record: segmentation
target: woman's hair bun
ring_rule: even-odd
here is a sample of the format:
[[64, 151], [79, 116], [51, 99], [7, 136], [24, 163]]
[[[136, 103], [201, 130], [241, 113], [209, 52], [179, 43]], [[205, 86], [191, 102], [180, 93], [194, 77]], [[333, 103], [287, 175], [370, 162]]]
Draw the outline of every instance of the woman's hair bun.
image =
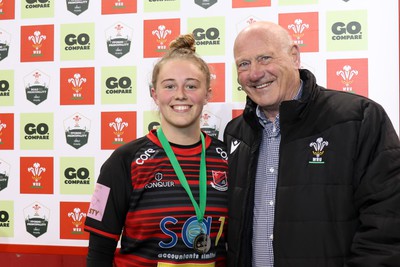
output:
[[184, 49], [188, 49], [194, 52], [196, 51], [195, 42], [195, 38], [194, 40], [193, 34], [184, 34], [179, 36], [169, 44], [170, 50]]

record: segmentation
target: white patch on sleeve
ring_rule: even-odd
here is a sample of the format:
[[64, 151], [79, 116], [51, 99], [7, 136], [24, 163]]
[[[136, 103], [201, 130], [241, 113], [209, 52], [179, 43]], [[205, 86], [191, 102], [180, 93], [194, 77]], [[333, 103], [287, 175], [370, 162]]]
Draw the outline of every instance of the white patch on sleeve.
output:
[[89, 208], [88, 214], [87, 216], [93, 219], [100, 221], [102, 221], [102, 220], [110, 191], [110, 188], [101, 184], [97, 183], [93, 194]]

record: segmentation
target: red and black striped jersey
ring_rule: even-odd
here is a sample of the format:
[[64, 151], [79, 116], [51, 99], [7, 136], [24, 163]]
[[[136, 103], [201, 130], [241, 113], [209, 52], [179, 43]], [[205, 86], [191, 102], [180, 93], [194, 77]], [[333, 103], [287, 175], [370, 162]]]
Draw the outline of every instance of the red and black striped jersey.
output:
[[[85, 224], [85, 230], [121, 241], [120, 249], [116, 251], [114, 258], [115, 266], [174, 266], [174, 264], [205, 264], [201, 266], [225, 266], [226, 248], [227, 208], [228, 171], [225, 145], [219, 140], [206, 135], [207, 199], [205, 213], [202, 223], [198, 223], [193, 205], [187, 193], [180, 183], [171, 164], [154, 131], [151, 131], [148, 135], [126, 144], [115, 150], [102, 166], [89, 209]], [[195, 199], [199, 204], [199, 178], [201, 147], [201, 142], [192, 146], [171, 146], [184, 173]], [[200, 229], [211, 237], [211, 248], [206, 254], [198, 254], [193, 248], [194, 238], [200, 233]]]

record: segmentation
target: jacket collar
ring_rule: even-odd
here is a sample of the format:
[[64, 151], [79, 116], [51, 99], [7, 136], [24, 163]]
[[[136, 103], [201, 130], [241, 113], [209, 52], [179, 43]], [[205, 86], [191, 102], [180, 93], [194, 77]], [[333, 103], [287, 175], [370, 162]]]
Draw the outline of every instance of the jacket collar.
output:
[[[307, 112], [309, 105], [309, 103], [315, 99], [319, 91], [319, 87], [317, 86], [315, 77], [309, 70], [305, 69], [300, 69], [300, 78], [303, 82], [302, 96], [299, 100], [295, 100], [285, 101], [281, 103], [280, 110], [280, 117], [281, 123], [288, 122], [299, 119], [304, 116]], [[244, 120], [253, 128], [261, 128], [256, 114], [257, 104], [248, 97], [246, 97], [246, 105], [243, 114]]]

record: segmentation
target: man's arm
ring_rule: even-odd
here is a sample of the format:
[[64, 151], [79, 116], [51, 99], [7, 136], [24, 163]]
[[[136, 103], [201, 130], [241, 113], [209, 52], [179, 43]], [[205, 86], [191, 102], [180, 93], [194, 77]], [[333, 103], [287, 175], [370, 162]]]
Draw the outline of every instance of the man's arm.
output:
[[371, 105], [365, 109], [365, 110], [359, 138], [359, 149], [356, 161], [355, 160], [356, 173], [355, 177], [360, 177], [355, 182], [355, 191], [354, 195], [355, 203], [359, 211], [359, 221], [360, 225], [354, 237], [351, 249], [351, 254], [345, 266], [352, 267], [396, 267], [400, 266], [400, 145], [399, 138], [386, 114], [379, 106]]

